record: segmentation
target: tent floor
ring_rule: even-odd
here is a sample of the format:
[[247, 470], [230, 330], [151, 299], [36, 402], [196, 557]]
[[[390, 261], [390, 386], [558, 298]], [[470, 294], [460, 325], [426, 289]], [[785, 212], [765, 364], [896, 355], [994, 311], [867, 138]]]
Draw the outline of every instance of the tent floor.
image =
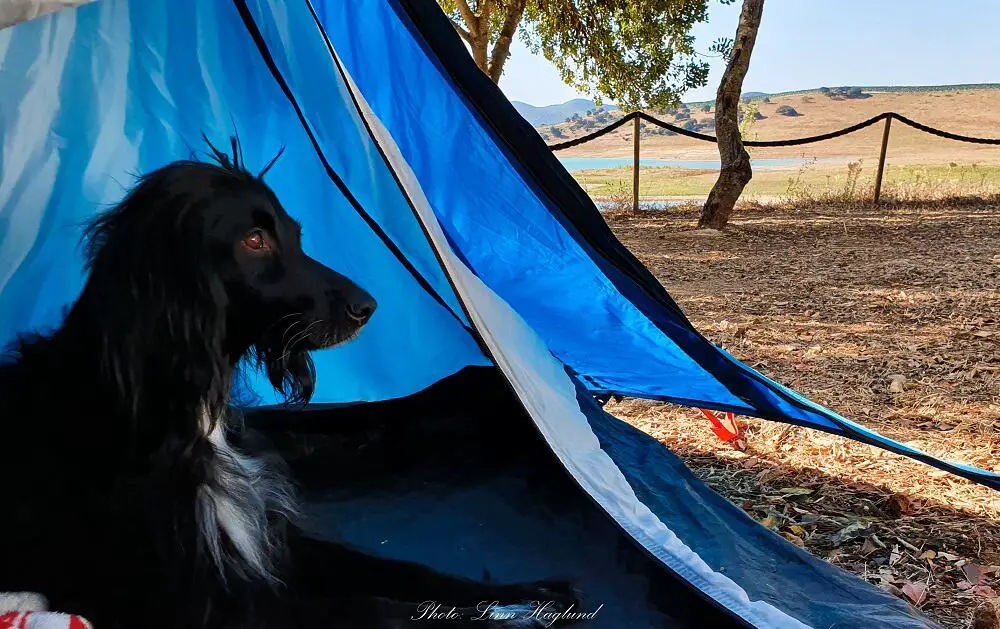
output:
[[305, 525], [315, 537], [347, 542], [376, 555], [416, 561], [453, 574], [502, 582], [568, 579], [584, 593], [583, 612], [603, 606], [587, 627], [723, 627], [739, 622], [652, 559], [582, 492], [556, 459], [496, 372], [486, 369], [469, 369], [407, 399], [353, 406], [321, 407], [306, 411], [260, 410], [248, 415], [248, 424], [265, 432], [289, 462], [305, 497]]

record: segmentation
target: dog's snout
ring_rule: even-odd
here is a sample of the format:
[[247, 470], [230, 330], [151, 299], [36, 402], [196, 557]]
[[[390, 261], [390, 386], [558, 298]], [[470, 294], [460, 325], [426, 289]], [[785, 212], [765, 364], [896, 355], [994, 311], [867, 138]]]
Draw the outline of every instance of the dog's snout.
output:
[[351, 319], [362, 325], [369, 321], [377, 308], [377, 304], [372, 297], [356, 300], [348, 304], [347, 309], [348, 314]]

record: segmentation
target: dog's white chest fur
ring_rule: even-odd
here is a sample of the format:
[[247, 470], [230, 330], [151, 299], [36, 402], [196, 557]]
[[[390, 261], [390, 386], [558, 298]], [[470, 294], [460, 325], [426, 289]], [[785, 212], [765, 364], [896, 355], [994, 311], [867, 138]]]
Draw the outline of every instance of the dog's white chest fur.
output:
[[267, 469], [263, 460], [249, 456], [232, 447], [226, 436], [225, 421], [210, 422], [204, 410], [202, 426], [215, 454], [209, 480], [198, 488], [196, 513], [204, 543], [213, 560], [224, 574], [230, 568], [245, 578], [274, 579], [273, 571], [274, 539], [271, 529], [272, 518], [276, 514], [287, 516], [294, 512], [294, 502], [285, 481]]

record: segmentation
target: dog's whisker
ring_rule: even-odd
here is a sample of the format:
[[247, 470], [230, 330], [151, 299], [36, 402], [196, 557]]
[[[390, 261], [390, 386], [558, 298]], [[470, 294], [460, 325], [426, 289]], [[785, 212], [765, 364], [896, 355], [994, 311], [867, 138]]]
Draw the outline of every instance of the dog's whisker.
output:
[[289, 334], [296, 326], [300, 325], [304, 325], [304, 322], [300, 320], [295, 320], [285, 328], [285, 330], [282, 335], [281, 340], [282, 344], [284, 345]]
[[283, 349], [283, 353], [279, 359], [283, 364], [286, 358], [287, 359], [295, 345], [297, 343], [305, 339], [311, 333], [312, 329], [323, 322], [323, 320], [316, 320], [311, 323], [303, 330], [298, 333], [290, 339]]
[[300, 316], [304, 316], [304, 313], [300, 312], [296, 312], [287, 314], [279, 318], [272, 323], [263, 331], [262, 335], [265, 335], [282, 322], [287, 319], [293, 317]]

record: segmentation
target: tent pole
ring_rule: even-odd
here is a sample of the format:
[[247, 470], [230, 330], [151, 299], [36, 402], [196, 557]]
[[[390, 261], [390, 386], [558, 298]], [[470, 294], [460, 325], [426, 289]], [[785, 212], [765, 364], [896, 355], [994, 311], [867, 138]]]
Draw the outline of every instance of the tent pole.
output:
[[634, 131], [633, 136], [634, 143], [633, 178], [633, 213], [638, 213], [639, 209], [639, 179], [640, 157], [640, 120], [638, 112], [633, 112]]

